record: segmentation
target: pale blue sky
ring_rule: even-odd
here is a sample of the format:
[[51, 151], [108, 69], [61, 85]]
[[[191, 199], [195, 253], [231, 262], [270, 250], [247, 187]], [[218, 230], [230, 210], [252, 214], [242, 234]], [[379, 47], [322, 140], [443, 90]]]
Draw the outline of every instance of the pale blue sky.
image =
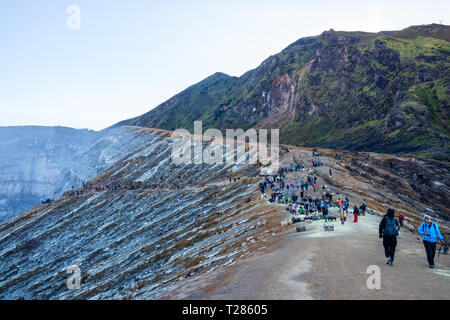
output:
[[[359, 30], [364, 31], [397, 30], [411, 25], [437, 23], [442, 20], [445, 25], [450, 23], [450, 1], [331, 1], [317, 0], [305, 1], [283, 0], [274, 1], [256, 0], [170, 1], [128, 0], [0, 0], [0, 126], [15, 125], [59, 125], [81, 128], [102, 129], [119, 121], [142, 114], [189, 86], [218, 71], [237, 77], [258, 66], [265, 58], [280, 51], [299, 38], [318, 34], [329, 29], [352, 31]], [[77, 5], [81, 10], [81, 30], [68, 30], [66, 22], [69, 15], [66, 11], [69, 5]]]

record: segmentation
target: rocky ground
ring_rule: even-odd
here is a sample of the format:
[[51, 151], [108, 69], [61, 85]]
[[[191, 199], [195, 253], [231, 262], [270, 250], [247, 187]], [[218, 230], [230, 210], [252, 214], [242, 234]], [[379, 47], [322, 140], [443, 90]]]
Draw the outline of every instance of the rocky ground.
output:
[[[203, 299], [365, 299], [448, 299], [450, 292], [450, 256], [441, 254], [436, 260], [436, 268], [429, 270], [423, 246], [417, 235], [402, 229], [398, 242], [394, 267], [386, 265], [382, 243], [378, 236], [378, 225], [380, 218], [376, 216], [366, 215], [356, 223], [348, 222], [344, 225], [335, 222], [335, 231], [323, 231], [323, 222], [319, 221], [307, 225], [307, 231], [303, 233], [295, 233], [295, 225], [289, 226], [274, 247], [272, 252], [243, 261], [227, 270], [213, 286], [205, 286], [202, 291], [193, 293], [187, 298]], [[367, 289], [367, 279], [373, 273], [367, 273], [367, 268], [373, 265], [379, 266], [381, 273], [381, 289]]]
[[21, 127], [0, 127], [0, 191], [0, 223], [39, 204], [42, 200], [59, 198], [64, 191], [81, 186], [83, 182], [93, 178], [126, 155], [143, 145], [147, 142], [147, 136], [140, 130], [136, 128], [118, 128], [114, 130], [95, 131], [84, 129], [74, 129], [62, 127], [46, 127], [25, 126]]
[[[298, 224], [288, 225], [263, 255], [257, 255], [226, 268], [214, 278], [199, 279], [168, 298], [215, 299], [447, 299], [450, 294], [450, 259], [448, 255], [441, 255], [436, 259], [436, 269], [429, 269], [420, 235], [416, 231], [424, 213], [433, 211], [433, 200], [426, 203], [417, 201], [414, 189], [414, 175], [406, 175], [399, 171], [383, 169], [383, 163], [402, 163], [403, 167], [411, 167], [417, 171], [427, 172], [420, 160], [409, 158], [399, 158], [377, 154], [340, 153], [328, 150], [319, 150], [326, 165], [288, 174], [286, 181], [294, 181], [313, 173], [317, 174], [319, 186], [325, 185], [335, 198], [349, 196], [351, 207], [355, 204], [360, 205], [363, 199], [367, 201], [370, 210], [375, 210], [375, 215], [360, 216], [358, 223], [353, 223], [353, 215], [349, 214], [347, 222], [343, 225], [334, 222], [335, 232], [323, 230], [324, 221], [316, 221], [306, 225], [306, 232], [297, 233], [295, 229]], [[378, 238], [378, 223], [388, 207], [392, 207], [406, 216], [405, 226], [400, 233], [394, 267], [386, 265], [382, 240]], [[299, 160], [303, 162], [312, 159], [310, 150], [290, 147], [282, 160], [282, 165]], [[381, 273], [381, 289], [368, 289], [367, 280], [371, 273], [367, 273], [367, 268], [374, 265], [379, 266]], [[443, 235], [448, 237], [447, 210], [435, 215]], [[379, 179], [390, 174], [391, 179], [404, 188], [403, 194], [389, 188], [389, 180]], [[280, 221], [289, 221], [291, 216], [288, 212], [282, 211], [278, 213]], [[314, 197], [322, 195], [320, 188], [315, 192], [308, 192]], [[432, 177], [446, 180], [446, 174]], [[268, 203], [264, 205], [284, 207], [283, 205]], [[330, 208], [331, 213], [338, 214], [337, 208]], [[438, 164], [433, 170], [440, 169]]]
[[[281, 146], [282, 166], [301, 162], [306, 168], [301, 171], [287, 173], [286, 182], [296, 181], [316, 174], [319, 187], [324, 185], [334, 198], [349, 196], [351, 208], [365, 200], [375, 216], [365, 215], [356, 225], [349, 221], [343, 226], [335, 223], [335, 232], [323, 232], [321, 220], [306, 225], [306, 233], [295, 233], [295, 225], [289, 224], [290, 214], [282, 204], [272, 204], [258, 192], [258, 184], [263, 168], [257, 165], [176, 165], [170, 162], [169, 131], [142, 129], [149, 136], [147, 143], [117, 162], [103, 173], [87, 183], [93, 187], [79, 196], [64, 196], [49, 204], [37, 206], [0, 225], [0, 299], [232, 299], [296, 299], [399, 298], [436, 299], [449, 297], [449, 256], [440, 256], [434, 270], [428, 270], [424, 251], [415, 231], [425, 212], [433, 216], [444, 236], [448, 236], [448, 166], [441, 163], [376, 154], [338, 152], [330, 150], [319, 150], [324, 167], [311, 167], [312, 149]], [[395, 267], [386, 266], [381, 241], [378, 237], [377, 224], [389, 206], [406, 216], [405, 230], [401, 233]], [[67, 290], [67, 268], [75, 264], [82, 268], [81, 289], [77, 291]], [[371, 265], [379, 265], [381, 269], [381, 289], [368, 291], [366, 268]], [[107, 186], [126, 185], [127, 189], [93, 189]], [[322, 188], [310, 193], [314, 197], [321, 197]], [[130, 189], [129, 185], [139, 185], [138, 189]], [[237, 182], [229, 182], [230, 175]]]

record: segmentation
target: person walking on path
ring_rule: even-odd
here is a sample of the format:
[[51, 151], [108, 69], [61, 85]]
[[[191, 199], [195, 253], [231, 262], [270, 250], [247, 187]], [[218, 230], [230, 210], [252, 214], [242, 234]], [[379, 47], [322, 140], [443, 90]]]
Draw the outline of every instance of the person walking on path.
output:
[[365, 212], [367, 207], [366, 202], [364, 199], [363, 202], [361, 206], [360, 207], [361, 211], [362, 209], [362, 215], [365, 216]]
[[356, 207], [356, 204], [353, 210], [354, 218], [354, 222], [358, 222], [359, 209]]
[[323, 204], [322, 211], [324, 219], [325, 219], [325, 222], [329, 221], [328, 220], [328, 206], [326, 202], [324, 203]]
[[394, 259], [395, 251], [397, 243], [397, 239], [399, 226], [397, 221], [394, 216], [394, 209], [388, 208], [386, 215], [382, 219], [379, 225], [379, 238], [383, 238], [383, 244], [385, 251], [385, 255], [388, 259], [386, 263], [394, 267]]
[[343, 209], [346, 213], [347, 215], [348, 213], [349, 201], [348, 197], [346, 197], [343, 205]]
[[435, 255], [437, 238], [443, 242], [443, 236], [442, 236], [438, 227], [435, 223], [431, 221], [431, 217], [425, 214], [424, 221], [419, 228], [418, 231], [423, 237], [423, 241], [425, 248], [429, 265], [430, 268], [434, 268], [434, 259]]
[[404, 227], [403, 226], [404, 217], [403, 214], [400, 213], [399, 216], [399, 220], [398, 218], [400, 226], [400, 227]]
[[344, 225], [344, 222], [345, 224], [347, 218], [347, 214], [341, 209], [339, 210], [341, 211], [340, 218], [341, 224]]

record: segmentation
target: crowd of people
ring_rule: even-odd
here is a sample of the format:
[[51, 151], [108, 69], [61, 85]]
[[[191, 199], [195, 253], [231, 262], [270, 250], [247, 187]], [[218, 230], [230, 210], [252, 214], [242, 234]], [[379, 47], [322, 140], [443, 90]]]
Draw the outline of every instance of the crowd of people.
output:
[[[272, 203], [276, 203], [285, 205], [287, 210], [292, 213], [292, 223], [303, 221], [298, 216], [303, 216], [307, 219], [316, 220], [323, 218], [326, 222], [330, 217], [328, 213], [330, 207], [338, 207], [340, 214], [340, 220], [343, 225], [346, 221], [350, 206], [350, 199], [347, 197], [333, 201], [333, 196], [327, 189], [324, 184], [320, 189], [317, 183], [317, 176], [312, 176], [308, 175], [306, 178], [288, 182], [286, 178], [286, 173], [305, 169], [301, 162], [296, 164], [280, 168], [276, 174], [269, 176], [265, 176], [263, 181], [259, 182], [259, 189], [263, 198], [267, 198], [266, 192], [270, 191], [270, 196], [268, 200]], [[398, 217], [398, 222], [395, 215], [394, 209], [389, 208], [379, 224], [379, 237], [383, 239], [383, 245], [387, 260], [386, 264], [394, 266], [395, 251], [397, 243], [398, 230], [404, 226], [404, 216], [400, 213]], [[448, 252], [448, 246], [440, 232], [436, 223], [432, 222], [430, 216], [426, 215], [424, 221], [418, 229], [419, 234], [422, 236], [428, 263], [430, 268], [434, 268], [434, 260], [436, 252], [436, 244], [439, 239], [444, 247], [444, 253]], [[367, 209], [367, 204], [365, 199], [359, 207], [355, 204], [352, 210], [353, 217], [353, 222], [357, 224], [359, 215], [365, 216]], [[321, 189], [321, 197], [313, 197], [307, 194], [309, 190], [315, 192]], [[312, 159], [311, 163], [313, 167], [323, 166], [323, 161]], [[332, 171], [330, 167], [329, 172], [331, 177]], [[319, 155], [313, 152], [313, 157]], [[373, 210], [368, 212], [373, 215]]]
[[[350, 201], [348, 197], [344, 199], [339, 198], [333, 202], [333, 196], [327, 189], [326, 185], [318, 186], [318, 177], [315, 175], [308, 175], [303, 179], [299, 179], [288, 182], [286, 178], [287, 173], [292, 172], [299, 171], [306, 168], [300, 163], [296, 163], [288, 166], [281, 167], [276, 174], [264, 176], [264, 180], [259, 183], [259, 189], [263, 198], [268, 198], [269, 202], [286, 205], [286, 210], [290, 211], [293, 216], [299, 215], [306, 215], [307, 218], [316, 219], [322, 216], [327, 222], [329, 207], [338, 207], [341, 212], [340, 219], [342, 224], [345, 223], [350, 205]], [[365, 215], [367, 205], [365, 199], [359, 208], [355, 205], [353, 209], [354, 217], [354, 222], [357, 222], [359, 214]], [[323, 160], [312, 160], [311, 161], [312, 166], [323, 166]], [[314, 197], [308, 192], [317, 193]], [[299, 219], [292, 217], [293, 221]], [[313, 156], [319, 156], [316, 152]], [[320, 190], [320, 196], [316, 195]]]
[[[350, 200], [347, 196], [333, 201], [333, 196], [325, 185], [320, 188], [318, 184], [318, 177], [310, 174], [303, 178], [287, 182], [287, 174], [290, 172], [305, 171], [305, 167], [300, 162], [281, 167], [276, 174], [263, 176], [264, 180], [259, 182], [259, 188], [262, 197], [273, 203], [282, 204], [292, 215], [292, 223], [303, 221], [297, 216], [302, 216], [306, 219], [317, 220], [322, 218], [326, 221], [331, 218], [338, 218], [329, 215], [329, 207], [337, 207], [340, 214], [339, 218], [342, 225], [346, 222], [350, 206]], [[383, 239], [383, 245], [388, 264], [394, 266], [395, 251], [397, 243], [398, 230], [403, 227], [404, 217], [401, 213], [396, 220], [394, 209], [389, 208], [379, 224], [379, 237]], [[418, 232], [422, 236], [427, 258], [430, 268], [434, 268], [434, 261], [437, 240], [445, 242], [436, 223], [432, 222], [430, 216], [426, 215], [424, 221], [419, 228]], [[99, 186], [95, 186], [83, 183], [81, 190], [72, 190], [65, 193], [70, 197], [79, 196], [92, 189], [98, 192], [106, 190], [125, 190], [146, 189], [150, 188], [160, 190], [162, 185], [144, 185], [140, 183], [134, 183]], [[365, 216], [367, 209], [367, 204], [364, 199], [359, 207], [355, 204], [352, 210], [354, 224], [358, 222], [358, 216]], [[311, 163], [312, 167], [319, 167], [324, 165], [323, 161], [312, 159]], [[240, 177], [229, 177], [229, 183], [240, 181]], [[54, 202], [49, 198], [40, 202], [44, 204]], [[179, 189], [184, 187], [175, 184], [174, 188]], [[321, 155], [313, 152], [313, 158]], [[309, 192], [316, 193], [314, 198]], [[333, 175], [330, 167], [329, 174]], [[368, 212], [373, 215], [373, 210]], [[320, 190], [320, 196], [316, 195]]]
[[[102, 185], [98, 185], [94, 186], [95, 185], [87, 184], [83, 183], [81, 190], [79, 189], [73, 190], [75, 186], [72, 186], [72, 190], [63, 193], [69, 197], [78, 196], [83, 195], [92, 190], [96, 192], [101, 192], [107, 190], [111, 191], [126, 190], [150, 189], [155, 189], [159, 192], [163, 186], [160, 184], [156, 184], [146, 185], [140, 182], [133, 182], [124, 184]], [[178, 184], [170, 186], [166, 186], [170, 189], [181, 189], [185, 188], [181, 185]]]
[[41, 204], [46, 204], [51, 203], [55, 200], [54, 199], [48, 198], [47, 199], [41, 200]]

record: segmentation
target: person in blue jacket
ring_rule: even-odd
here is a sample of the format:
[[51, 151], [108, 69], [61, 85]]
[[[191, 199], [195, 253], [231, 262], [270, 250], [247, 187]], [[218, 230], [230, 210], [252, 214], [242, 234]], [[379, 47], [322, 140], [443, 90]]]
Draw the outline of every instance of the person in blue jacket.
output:
[[423, 241], [425, 248], [429, 265], [430, 268], [434, 268], [434, 259], [435, 255], [437, 238], [442, 241], [444, 236], [442, 236], [438, 227], [435, 223], [431, 221], [431, 217], [425, 214], [424, 221], [421, 225], [418, 230], [419, 234], [423, 235]]

